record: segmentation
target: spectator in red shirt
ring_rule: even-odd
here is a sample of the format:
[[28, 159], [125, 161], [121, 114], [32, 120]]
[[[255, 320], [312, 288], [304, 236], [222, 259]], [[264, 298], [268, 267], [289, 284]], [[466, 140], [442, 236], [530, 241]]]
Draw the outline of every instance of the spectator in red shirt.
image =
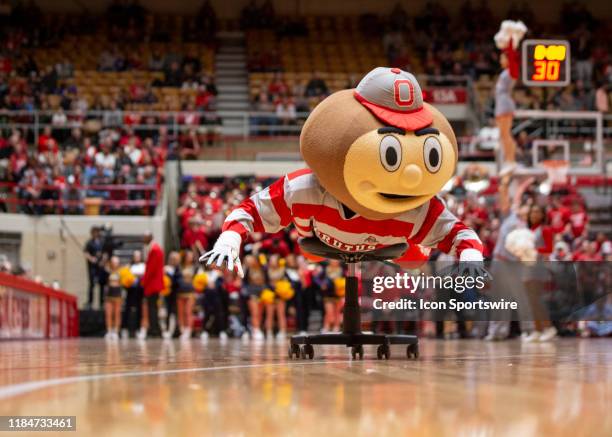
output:
[[273, 79], [268, 86], [268, 94], [273, 96], [284, 95], [288, 93], [288, 88], [282, 77], [282, 73], [276, 72], [274, 75]]
[[198, 216], [195, 216], [189, 219], [189, 227], [184, 231], [182, 239], [181, 246], [184, 249], [192, 249], [194, 253], [203, 254], [208, 246], [208, 240], [202, 219]]
[[50, 126], [46, 126], [43, 130], [39, 137], [38, 144], [38, 153], [45, 153], [54, 147], [57, 148], [57, 143], [55, 143], [52, 135], [52, 131]]
[[563, 205], [559, 196], [554, 196], [552, 202], [552, 207], [548, 213], [548, 221], [550, 224], [553, 233], [556, 234], [563, 233], [566, 227], [569, 222], [570, 214], [570, 209]]
[[577, 238], [584, 235], [588, 224], [588, 216], [586, 212], [581, 204], [578, 200], [574, 200], [571, 205], [571, 212], [569, 217], [570, 227], [571, 233], [573, 238]]

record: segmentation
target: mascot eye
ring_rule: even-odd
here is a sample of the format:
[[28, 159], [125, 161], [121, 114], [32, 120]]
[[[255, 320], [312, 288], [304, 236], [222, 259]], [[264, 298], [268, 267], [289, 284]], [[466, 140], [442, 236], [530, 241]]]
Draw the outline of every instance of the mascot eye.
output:
[[425, 140], [424, 146], [424, 161], [427, 168], [431, 173], [436, 173], [440, 169], [442, 161], [442, 148], [440, 143], [436, 137], [430, 137]]
[[401, 163], [401, 146], [399, 140], [393, 136], [390, 135], [383, 138], [380, 144], [380, 156], [381, 162], [383, 166], [387, 171], [392, 172], [398, 169]]

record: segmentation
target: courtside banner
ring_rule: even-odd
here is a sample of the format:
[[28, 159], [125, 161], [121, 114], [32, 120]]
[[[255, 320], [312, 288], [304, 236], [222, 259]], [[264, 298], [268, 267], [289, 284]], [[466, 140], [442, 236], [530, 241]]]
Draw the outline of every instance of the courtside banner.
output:
[[70, 294], [44, 286], [28, 279], [0, 272], [0, 339], [55, 338], [78, 336], [78, 312], [76, 298]]
[[361, 263], [360, 275], [361, 295], [361, 305], [365, 312], [364, 316], [374, 321], [430, 320], [439, 321], [545, 321], [576, 322], [581, 321], [612, 322], [612, 262], [524, 262], [496, 261], [484, 263], [461, 263], [438, 261], [427, 263], [416, 269], [404, 269], [390, 263], [370, 262]]

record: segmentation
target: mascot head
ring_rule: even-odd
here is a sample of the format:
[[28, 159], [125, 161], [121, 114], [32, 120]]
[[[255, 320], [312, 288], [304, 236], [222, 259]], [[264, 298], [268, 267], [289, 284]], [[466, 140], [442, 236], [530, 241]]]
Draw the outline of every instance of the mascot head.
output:
[[302, 156], [324, 188], [347, 207], [366, 218], [375, 219], [389, 218], [422, 205], [438, 193], [454, 173], [458, 155], [455, 135], [447, 119], [435, 108], [424, 102], [420, 86], [413, 75], [396, 68], [378, 67], [366, 75], [354, 90], [343, 90], [330, 95], [313, 110], [302, 129], [300, 144]]

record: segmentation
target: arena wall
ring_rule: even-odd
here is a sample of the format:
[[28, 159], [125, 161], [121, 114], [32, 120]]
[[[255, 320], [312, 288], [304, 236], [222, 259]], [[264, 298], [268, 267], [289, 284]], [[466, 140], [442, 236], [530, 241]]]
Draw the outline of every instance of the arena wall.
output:
[[113, 227], [113, 234], [123, 236], [141, 236], [147, 230], [152, 232], [156, 241], [164, 245], [164, 224], [165, 220], [163, 216], [145, 217], [89, 216], [29, 216], [22, 214], [0, 214], [0, 228], [3, 232], [21, 235], [19, 259], [22, 265], [30, 268], [32, 276], [39, 276], [47, 283], [58, 281], [61, 288], [76, 296], [80, 307], [86, 301], [87, 285], [87, 274], [83, 248], [89, 236], [91, 227], [110, 223]]

